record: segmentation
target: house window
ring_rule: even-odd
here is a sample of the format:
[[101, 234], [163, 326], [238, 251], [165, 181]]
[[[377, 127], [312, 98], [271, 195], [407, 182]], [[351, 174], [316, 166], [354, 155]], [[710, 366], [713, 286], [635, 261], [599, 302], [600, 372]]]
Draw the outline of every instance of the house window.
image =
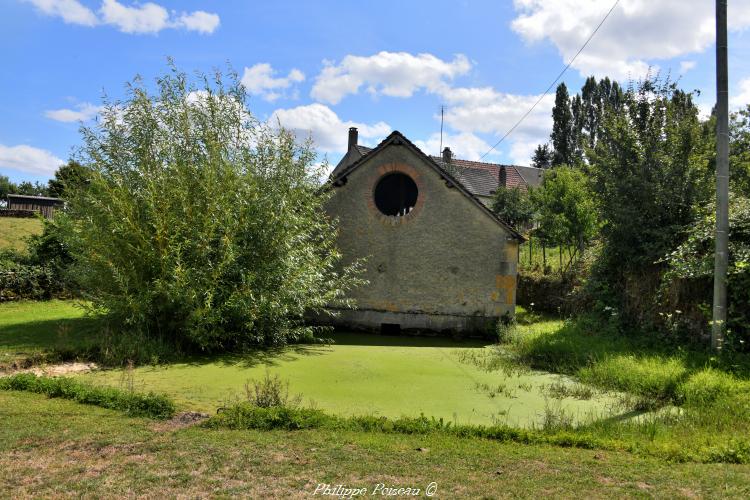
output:
[[389, 216], [403, 216], [412, 211], [416, 204], [418, 196], [418, 189], [416, 184], [408, 175], [398, 172], [383, 176], [375, 187], [374, 196], [375, 205], [382, 214]]

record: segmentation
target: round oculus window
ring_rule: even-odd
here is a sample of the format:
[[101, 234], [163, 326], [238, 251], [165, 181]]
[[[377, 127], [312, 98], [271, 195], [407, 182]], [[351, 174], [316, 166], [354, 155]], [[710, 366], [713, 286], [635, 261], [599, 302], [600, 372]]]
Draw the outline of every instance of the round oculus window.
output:
[[379, 211], [385, 215], [390, 216], [405, 216], [413, 210], [416, 204], [418, 196], [418, 189], [416, 183], [408, 175], [401, 173], [392, 173], [381, 178], [376, 185], [374, 192], [374, 198], [375, 204]]

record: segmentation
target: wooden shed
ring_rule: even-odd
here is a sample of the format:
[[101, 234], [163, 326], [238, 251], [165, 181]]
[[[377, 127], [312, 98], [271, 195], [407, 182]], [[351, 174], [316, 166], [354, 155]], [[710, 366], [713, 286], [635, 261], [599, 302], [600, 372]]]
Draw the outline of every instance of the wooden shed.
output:
[[8, 194], [8, 210], [29, 210], [41, 213], [44, 217], [49, 219], [54, 217], [55, 210], [64, 206], [64, 201], [59, 198], [26, 195]]

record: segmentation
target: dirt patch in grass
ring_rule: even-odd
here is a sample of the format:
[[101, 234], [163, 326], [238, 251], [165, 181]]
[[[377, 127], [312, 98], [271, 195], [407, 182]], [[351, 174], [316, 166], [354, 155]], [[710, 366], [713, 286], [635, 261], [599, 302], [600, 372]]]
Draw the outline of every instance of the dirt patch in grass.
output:
[[210, 414], [199, 412], [187, 411], [178, 414], [168, 421], [154, 423], [151, 427], [151, 429], [157, 432], [165, 432], [178, 430], [198, 424], [210, 417]]
[[87, 362], [69, 362], [59, 364], [42, 366], [38, 366], [18, 371], [18, 373], [25, 372], [33, 373], [38, 376], [64, 376], [74, 374], [86, 373], [97, 369], [98, 367], [95, 363]]

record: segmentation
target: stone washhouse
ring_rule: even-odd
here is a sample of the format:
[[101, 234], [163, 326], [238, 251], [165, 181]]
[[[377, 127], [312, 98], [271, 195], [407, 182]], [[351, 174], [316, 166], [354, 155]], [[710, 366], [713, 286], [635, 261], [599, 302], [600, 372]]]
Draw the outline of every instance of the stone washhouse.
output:
[[487, 206], [498, 186], [526, 188], [541, 183], [541, 169], [453, 159], [450, 148], [445, 148], [441, 157], [428, 156], [398, 131], [393, 132], [374, 149], [359, 146], [357, 128], [350, 128], [348, 150], [331, 175], [329, 185], [333, 192], [326, 206], [327, 213], [338, 220], [337, 242], [346, 264], [364, 258], [364, 277], [368, 283], [347, 293], [356, 303], [356, 309], [339, 309], [334, 316], [320, 315], [318, 321], [340, 327], [379, 331], [383, 333], [443, 333], [473, 335], [489, 333], [499, 319], [515, 314], [518, 250], [524, 239], [515, 229], [498, 218]]

